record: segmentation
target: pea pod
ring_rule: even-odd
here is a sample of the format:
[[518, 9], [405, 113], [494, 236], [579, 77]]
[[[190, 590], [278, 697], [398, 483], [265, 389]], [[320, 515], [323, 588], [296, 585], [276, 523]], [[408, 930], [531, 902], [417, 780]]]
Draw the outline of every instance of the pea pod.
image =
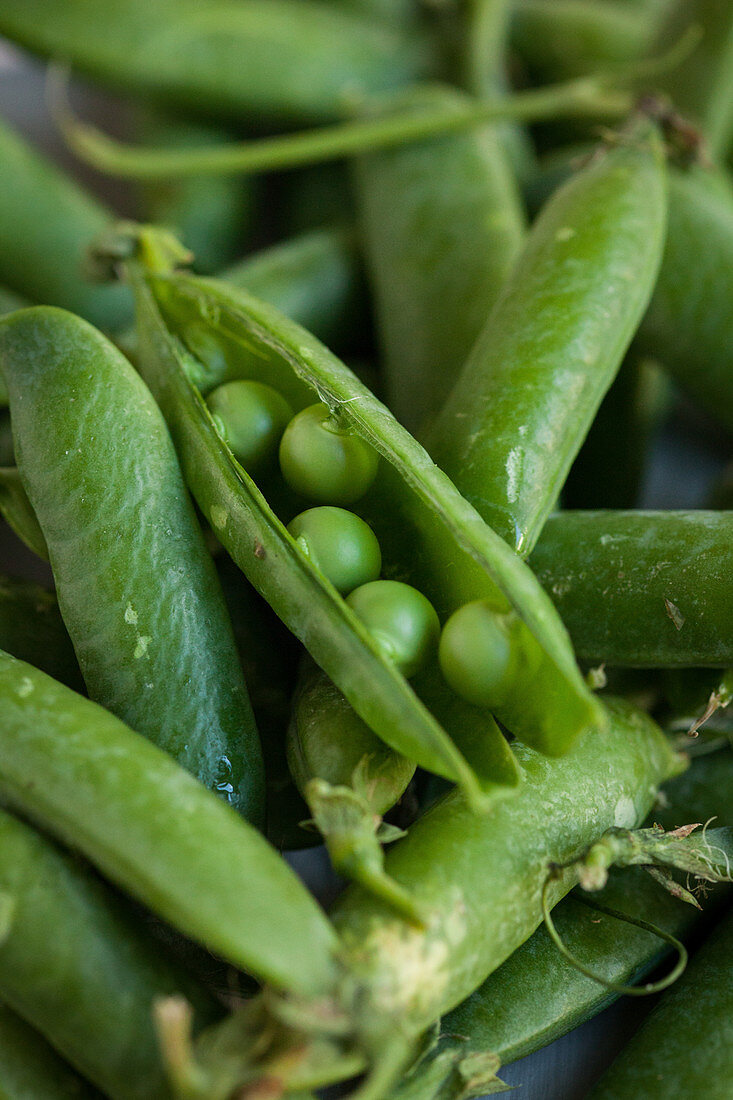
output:
[[340, 116], [351, 97], [390, 91], [429, 73], [432, 62], [424, 42], [362, 16], [321, 3], [296, 0], [188, 0], [122, 0], [112, 8], [103, 0], [4, 0], [0, 6], [0, 33], [40, 55], [67, 61], [97, 81], [171, 107], [242, 121], [311, 122]]
[[97, 705], [73, 693], [29, 665], [0, 654], [0, 698], [4, 717], [0, 737], [0, 789], [4, 801], [83, 853], [103, 874], [180, 931], [231, 963], [280, 988], [313, 995], [329, 987], [334, 975], [334, 932], [314, 900], [261, 835], [160, 750]]
[[462, 743], [455, 698], [429, 673], [415, 681], [418, 691], [430, 694], [430, 706], [470, 758], [469, 763], [345, 604], [287, 533], [255, 485], [236, 462], [214, 426], [201, 395], [240, 366], [246, 374], [257, 361], [260, 380], [278, 389], [296, 409], [312, 403], [315, 394], [339, 411], [344, 423], [382, 454], [376, 481], [362, 502], [392, 571], [424, 592], [443, 616], [476, 591], [517, 610], [537, 681], [547, 685], [541, 704], [526, 698], [500, 715], [513, 731], [552, 752], [561, 752], [582, 729], [600, 720], [599, 707], [582, 684], [558, 623], [552, 618], [529, 573], [483, 523], [410, 436], [348, 370], [305, 331], [262, 302], [220, 284], [181, 274], [147, 276], [131, 263], [138, 304], [143, 371], [167, 417], [194, 495], [226, 548], [286, 624], [303, 642], [362, 718], [393, 748], [428, 768], [459, 780], [477, 803], [481, 798], [476, 773], [493, 788], [501, 739], [487, 716], [483, 739], [472, 736]]
[[0, 647], [20, 659], [29, 662], [63, 683], [77, 690], [81, 690], [83, 683], [71, 642], [59, 612], [55, 596], [34, 583], [0, 575]]
[[78, 1075], [48, 1044], [39, 1033], [30, 1027], [7, 1006], [1, 1006], [0, 1011], [0, 1086], [4, 1100], [31, 1100], [42, 1097], [46, 1100], [100, 1100], [101, 1095]]
[[51, 307], [32, 307], [0, 322], [0, 360], [9, 392], [13, 431], [21, 477], [48, 545], [62, 615], [70, 632], [90, 695], [173, 754], [195, 774], [256, 819], [262, 812], [262, 769], [259, 744], [221, 592], [186, 491], [166, 426], [149, 392], [123, 356], [85, 321]]
[[[387, 404], [410, 430], [419, 428], [439, 410], [488, 315], [519, 251], [524, 233], [524, 218], [519, 195], [495, 127], [487, 127], [361, 157], [355, 163], [357, 204], [383, 350]], [[461, 105], [465, 98], [454, 89], [434, 89], [434, 104]], [[394, 101], [394, 110], [424, 109], [425, 92], [416, 101], [407, 94]]]
[[428, 451], [490, 524], [523, 556], [531, 551], [600, 404], [615, 375], [652, 292], [661, 259], [665, 226], [665, 171], [660, 143], [654, 126], [641, 119], [618, 146], [595, 160], [555, 194], [535, 223], [521, 255], [442, 410], [427, 434]]
[[[592, 1100], [678, 1100], [697, 1095], [716, 1100], [725, 1100], [730, 1094], [733, 1039], [733, 916], [730, 911], [695, 956], [687, 972], [660, 1002], [591, 1093]], [[694, 1037], [694, 1041], [680, 1041], [680, 1036]]]
[[25, 545], [43, 560], [48, 561], [49, 556], [46, 541], [21, 480], [17, 467], [0, 467], [0, 513], [6, 522]]
[[29, 146], [4, 123], [0, 127], [0, 159], [3, 165], [4, 184], [0, 201], [0, 281], [25, 298], [64, 307], [111, 331], [121, 328], [131, 317], [131, 301], [127, 288], [92, 284], [84, 276], [84, 256], [87, 245], [110, 222], [111, 214], [57, 167]]
[[569, 630], [578, 654], [583, 660], [635, 667], [729, 667], [733, 662], [730, 622], [733, 611], [731, 552], [733, 513], [729, 512], [566, 512], [551, 517], [532, 557], [533, 569], [551, 597]]

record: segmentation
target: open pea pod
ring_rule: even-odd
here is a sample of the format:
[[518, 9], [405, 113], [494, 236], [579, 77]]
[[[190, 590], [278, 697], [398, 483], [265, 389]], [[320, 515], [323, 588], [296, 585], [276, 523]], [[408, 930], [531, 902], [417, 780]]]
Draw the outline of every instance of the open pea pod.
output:
[[[136, 295], [142, 372], [168, 420], [193, 495], [229, 553], [362, 717], [386, 743], [426, 768], [460, 783], [474, 806], [480, 804], [485, 784], [494, 785], [500, 734], [487, 714], [482, 735], [465, 738], [458, 700], [435, 674], [424, 675], [411, 685], [386, 658], [348, 606], [292, 539], [254, 482], [238, 464], [217, 431], [201, 393], [242, 370], [280, 390], [297, 410], [319, 398], [341, 414], [346, 425], [382, 455], [375, 484], [361, 503], [382, 540], [389, 573], [419, 585], [443, 619], [467, 600], [485, 598], [500, 610], [517, 612], [532, 690], [521, 699], [507, 700], [498, 716], [516, 736], [550, 754], [564, 753], [581, 730], [604, 723], [601, 709], [580, 676], [564, 629], [531, 573], [481, 519], [419, 445], [358, 379], [315, 338], [270, 306], [237, 289], [182, 273], [155, 273], [134, 260], [127, 265]], [[140, 252], [157, 263], [156, 238], [142, 230]], [[429, 709], [420, 698], [421, 692], [429, 693]]]

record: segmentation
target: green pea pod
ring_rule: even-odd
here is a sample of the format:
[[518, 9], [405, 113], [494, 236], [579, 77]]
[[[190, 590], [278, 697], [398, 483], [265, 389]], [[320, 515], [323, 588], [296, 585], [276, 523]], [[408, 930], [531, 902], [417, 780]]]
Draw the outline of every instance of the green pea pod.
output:
[[212, 1022], [222, 1014], [212, 1000], [169, 960], [155, 941], [147, 939], [124, 902], [86, 867], [11, 815], [0, 811], [0, 885], [13, 901], [10, 929], [0, 945], [0, 997], [48, 1039], [59, 1052], [114, 1100], [138, 1100], [169, 1096], [154, 1027], [153, 1008], [155, 1000], [178, 993], [196, 1007], [198, 1026]]
[[427, 434], [428, 451], [485, 518], [522, 556], [531, 551], [600, 404], [615, 375], [652, 292], [661, 259], [666, 217], [664, 158], [656, 127], [643, 119], [636, 122], [619, 145], [599, 157], [554, 194], [535, 223], [523, 251], [439, 416]]
[[729, 149], [733, 135], [733, 10], [726, 0], [676, 0], [661, 26], [658, 45], [663, 49], [675, 41], [690, 27], [698, 28], [701, 36], [695, 48], [680, 66], [662, 76], [661, 84], [671, 97], [676, 108], [701, 126], [708, 150], [713, 160], [722, 164]]
[[654, 44], [660, 18], [637, 3], [633, 6], [612, 0], [518, 0], [512, 11], [511, 43], [534, 77], [544, 81], [562, 80], [632, 63], [648, 55]]
[[79, 1076], [53, 1049], [40, 1034], [28, 1025], [7, 1006], [1, 1006], [0, 1011], [0, 1093], [4, 1100], [100, 1100], [102, 1095]]
[[232, 964], [285, 990], [313, 994], [328, 986], [334, 975], [334, 933], [315, 901], [261, 835], [169, 757], [102, 708], [70, 691], [29, 665], [0, 654], [0, 697], [4, 717], [0, 734], [0, 788], [4, 801], [83, 853], [104, 875], [183, 933]]
[[699, 950], [685, 974], [659, 1003], [590, 1094], [591, 1100], [685, 1100], [693, 1096], [704, 1096], [708, 1100], [728, 1100], [733, 1073], [733, 913], [729, 913]]
[[259, 819], [262, 811], [262, 768], [259, 744], [226, 610], [213, 566], [190, 504], [166, 426], [151, 396], [126, 359], [105, 338], [80, 319], [54, 308], [34, 307], [0, 321], [0, 360], [10, 395], [11, 416], [21, 478], [48, 545], [62, 615], [69, 631], [91, 696], [171, 753], [185, 766], [245, 812]]
[[[12, 432], [9, 413], [7, 409], [0, 409], [0, 464], [7, 467], [15, 464], [15, 457], [12, 436]], [[4, 380], [0, 373], [0, 389], [4, 391], [5, 387]], [[5, 398], [7, 401], [7, 394], [5, 391]]]
[[[411, 431], [423, 426], [440, 408], [503, 286], [525, 236], [520, 196], [495, 127], [481, 128], [374, 154], [355, 160], [357, 205], [373, 292], [384, 360], [387, 404]], [[426, 106], [460, 107], [466, 100], [456, 89], [434, 88], [431, 104], [422, 90], [417, 100], [409, 94], [396, 99], [393, 110], [422, 109]]]
[[0, 513], [5, 521], [26, 546], [41, 559], [48, 561], [49, 557], [46, 541], [22, 482], [17, 467], [0, 467]]
[[429, 74], [432, 62], [425, 42], [363, 16], [310, 0], [211, 0], [203, 5], [199, 0], [121, 0], [112, 7], [104, 0], [1, 0], [0, 33], [40, 55], [64, 60], [99, 82], [170, 107], [231, 119], [276, 122], [313, 122], [337, 118], [354, 97], [386, 92]]
[[77, 690], [83, 690], [83, 682], [71, 642], [59, 612], [55, 596], [34, 583], [0, 575], [0, 648], [20, 659], [29, 662], [63, 683]]
[[503, 741], [487, 716], [483, 739], [471, 734], [464, 743], [456, 698], [431, 675], [418, 679], [418, 690], [431, 693], [430, 707], [449, 728], [450, 736], [421, 703], [410, 686], [374, 642], [355, 615], [303, 553], [221, 439], [200, 394], [240, 367], [246, 377], [258, 363], [258, 378], [280, 390], [296, 409], [321, 398], [342, 415], [345, 424], [375, 447], [382, 456], [378, 477], [363, 503], [393, 572], [422, 589], [443, 617], [473, 595], [485, 596], [501, 607], [513, 606], [522, 620], [521, 633], [537, 684], [545, 683], [536, 700], [509, 701], [500, 715], [513, 732], [551, 752], [562, 752], [582, 729], [603, 720], [597, 703], [581, 683], [569, 648], [530, 574], [482, 522], [420, 448], [364, 386], [314, 338], [266, 304], [222, 284], [181, 274], [147, 276], [134, 264], [129, 265], [137, 293], [143, 371], [167, 417], [194, 495], [223, 544], [285, 623], [303, 642], [362, 718], [394, 749], [424, 766], [461, 782], [474, 803], [481, 802], [480, 781], [494, 787]]
[[555, 604], [569, 630], [577, 653], [584, 660], [622, 666], [655, 668], [700, 666], [725, 668], [733, 664], [733, 642], [730, 625], [733, 609], [732, 564], [733, 512], [630, 512], [565, 512], [551, 517], [532, 557], [532, 567]]
[[[187, 248], [193, 252], [196, 270], [204, 274], [216, 272], [234, 261], [241, 253], [248, 224], [252, 212], [253, 198], [250, 181], [246, 179], [201, 176], [181, 180], [149, 183], [141, 186], [140, 195], [144, 220], [173, 227]], [[139, 127], [143, 141], [150, 145], [185, 149], [225, 143], [230, 138], [226, 132], [199, 125], [172, 115], [148, 109], [140, 115]]]
[[94, 323], [113, 332], [130, 320], [131, 306], [129, 291], [123, 286], [94, 285], [84, 277], [84, 256], [87, 245], [110, 222], [111, 214], [56, 166], [32, 149], [3, 122], [0, 126], [0, 161], [3, 166], [3, 186], [0, 198], [0, 281], [23, 297], [64, 307], [82, 315]]

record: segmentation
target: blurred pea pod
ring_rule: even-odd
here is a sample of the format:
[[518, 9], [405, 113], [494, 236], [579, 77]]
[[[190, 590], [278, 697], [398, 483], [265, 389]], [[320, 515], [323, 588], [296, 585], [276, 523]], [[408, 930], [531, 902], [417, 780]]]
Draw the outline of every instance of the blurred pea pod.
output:
[[[60, 306], [78, 313], [97, 325], [114, 332], [130, 321], [132, 310], [129, 292], [124, 286], [107, 286], [90, 282], [84, 275], [85, 250], [92, 239], [108, 225], [112, 216], [108, 210], [53, 164], [31, 148], [4, 123], [0, 123], [0, 162], [3, 168], [3, 186], [0, 192], [0, 281], [27, 299]], [[11, 304], [19, 305], [4, 298], [0, 303], [0, 312], [7, 312]]]
[[531, 558], [532, 568], [559, 610], [580, 659], [613, 665], [654, 668], [700, 666], [725, 668], [733, 664], [733, 637], [729, 626], [733, 618], [733, 513], [703, 511], [681, 512], [577, 512], [552, 515]]
[[158, 1048], [153, 1019], [154, 1001], [173, 994], [183, 995], [196, 1010], [197, 1029], [222, 1015], [216, 1004], [145, 935], [123, 900], [78, 860], [57, 848], [53, 843], [3, 810], [0, 814], [0, 887], [13, 900], [9, 929], [0, 946], [0, 997], [51, 1041], [59, 1052], [114, 1100], [143, 1100], [170, 1096]]
[[530, 554], [605, 393], [611, 384], [652, 293], [662, 257], [666, 224], [666, 176], [662, 146], [655, 124], [641, 118], [615, 147], [603, 152], [554, 194], [533, 226], [523, 250], [438, 417], [427, 432], [427, 447], [434, 459], [495, 530], [522, 555]]
[[[186, 247], [192, 251], [196, 270], [203, 274], [213, 273], [232, 263], [242, 252], [253, 211], [253, 185], [249, 179], [201, 175], [181, 180], [151, 182], [140, 186], [142, 216], [144, 220], [173, 228]], [[227, 133], [149, 108], [138, 112], [137, 129], [140, 139], [148, 145], [173, 148], [193, 148], [224, 144], [228, 139]]]
[[[384, 361], [387, 404], [411, 431], [423, 426], [442, 406], [511, 269], [524, 237], [524, 218], [519, 194], [495, 126], [375, 153], [355, 160], [355, 177], [358, 212], [375, 303]], [[394, 110], [421, 110], [428, 106], [461, 107], [466, 100], [456, 89], [434, 89], [431, 101], [423, 90], [416, 101], [407, 94], [394, 101]]]
[[426, 41], [361, 15], [312, 0], [215, 0], [155, 0], [120, 0], [112, 6], [105, 0], [1, 0], [0, 33], [38, 54], [67, 62], [103, 84], [170, 107], [256, 124], [326, 121], [338, 117], [354, 98], [393, 90], [431, 73], [432, 61]]
[[221, 591], [186, 490], [168, 432], [154, 400], [126, 359], [99, 333], [78, 317], [50, 307], [31, 307], [0, 321], [0, 361], [9, 391], [13, 433], [21, 478], [47, 543], [63, 618], [70, 632], [90, 695], [169, 751], [203, 781], [257, 820], [262, 814], [262, 767], [259, 743]]
[[0, 575], [0, 648], [39, 668], [61, 682], [77, 690], [83, 689], [83, 683], [71, 642], [59, 612], [55, 596], [34, 583]]
[[39, 1033], [28, 1025], [7, 1006], [1, 1006], [0, 1011], [0, 1088], [4, 1100], [93, 1100], [102, 1100], [100, 1093], [80, 1077], [56, 1052]]
[[26, 546], [42, 560], [49, 561], [48, 547], [44, 535], [22, 482], [18, 468], [13, 466], [0, 467], [0, 513], [6, 522]]

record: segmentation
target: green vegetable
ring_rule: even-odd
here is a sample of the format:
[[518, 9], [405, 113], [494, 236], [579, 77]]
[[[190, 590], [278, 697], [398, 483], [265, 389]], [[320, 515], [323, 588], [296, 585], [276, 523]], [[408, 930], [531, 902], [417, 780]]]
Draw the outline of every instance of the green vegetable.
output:
[[457, 694], [477, 706], [491, 707], [508, 692], [521, 690], [521, 683], [531, 680], [531, 668], [523, 667], [521, 660], [521, 642], [517, 636], [521, 626], [515, 616], [498, 614], [487, 601], [474, 601], [458, 609], [446, 623], [440, 638], [439, 660], [442, 672]]
[[395, 663], [405, 677], [410, 678], [423, 668], [437, 647], [440, 625], [435, 610], [423, 594], [411, 586], [396, 581], [374, 580], [355, 589], [347, 598], [347, 603], [361, 621], [387, 658]]
[[378, 461], [378, 454], [365, 440], [351, 431], [348, 425], [332, 414], [326, 404], [318, 403], [301, 410], [288, 425], [281, 440], [279, 453], [281, 470], [286, 481], [294, 491], [307, 498], [323, 504], [350, 505], [362, 498], [376, 477]]
[[378, 578], [381, 570], [381, 552], [376, 538], [368, 525], [353, 513], [340, 508], [328, 507], [311, 508], [297, 516], [286, 526], [289, 532], [312, 562], [343, 596], [359, 587]]
[[41, 1096], [47, 1100], [100, 1100], [100, 1094], [77, 1075], [46, 1042], [40, 1034], [25, 1023], [6, 1005], [0, 1008], [0, 1086], [4, 1100], [40, 1100]]
[[63, 683], [77, 690], [82, 690], [83, 682], [70, 639], [60, 615], [55, 596], [35, 583], [0, 575], [0, 649], [5, 650], [21, 660], [29, 662]]
[[14, 532], [39, 558], [48, 561], [49, 555], [46, 541], [21, 480], [17, 466], [0, 467], [0, 514]]
[[292, 409], [284, 398], [271, 387], [252, 381], [239, 380], [223, 384], [210, 392], [207, 398], [207, 404], [222, 435], [234, 455], [243, 467], [252, 473], [274, 466], [282, 435], [293, 415]]

